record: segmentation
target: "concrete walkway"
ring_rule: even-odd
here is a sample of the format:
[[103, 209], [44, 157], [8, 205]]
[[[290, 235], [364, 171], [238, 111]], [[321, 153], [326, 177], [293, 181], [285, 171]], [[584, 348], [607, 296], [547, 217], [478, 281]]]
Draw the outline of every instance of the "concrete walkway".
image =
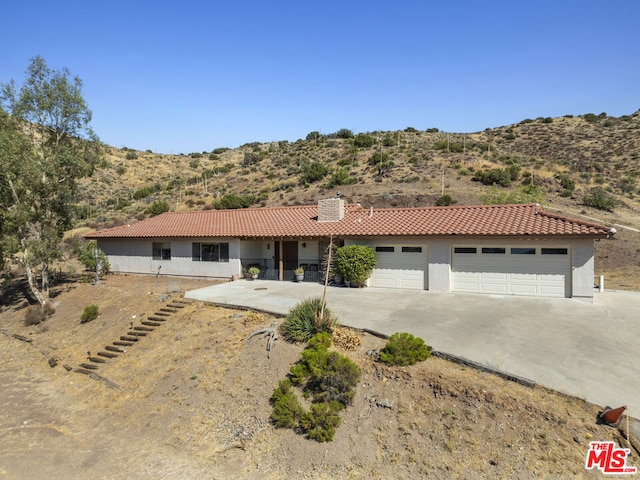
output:
[[[601, 406], [628, 406], [627, 415], [640, 419], [640, 293], [619, 291], [596, 293], [594, 305], [570, 299], [561, 299], [442, 293], [376, 288], [354, 289], [327, 287], [327, 304], [343, 325], [359, 328], [365, 328], [389, 335], [395, 332], [409, 332], [422, 338], [436, 350], [468, 359], [536, 382], [542, 385], [586, 400]], [[268, 312], [285, 314], [302, 299], [322, 295], [323, 288], [320, 284], [241, 280], [187, 292], [187, 298], [233, 306], [249, 307]]]

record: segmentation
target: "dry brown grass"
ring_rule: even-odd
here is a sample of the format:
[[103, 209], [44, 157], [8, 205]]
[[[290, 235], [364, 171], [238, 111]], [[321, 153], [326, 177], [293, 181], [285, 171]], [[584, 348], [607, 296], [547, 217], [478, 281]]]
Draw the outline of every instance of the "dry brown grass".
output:
[[351, 328], [337, 326], [332, 328], [332, 344], [337, 347], [349, 351], [355, 351], [362, 343], [362, 337]]
[[[157, 478], [169, 475], [179, 478], [426, 478], [600, 478], [584, 470], [584, 460], [590, 439], [622, 441], [614, 429], [595, 424], [597, 407], [540, 388], [532, 389], [437, 358], [406, 368], [389, 367], [373, 361], [365, 352], [381, 348], [386, 341], [366, 334], [357, 334], [362, 343], [346, 354], [360, 366], [363, 374], [352, 406], [346, 409], [334, 441], [323, 445], [271, 426], [269, 397], [304, 348], [278, 340], [269, 359], [263, 342], [243, 342], [249, 332], [272, 323], [270, 316], [192, 303], [118, 358], [101, 365], [97, 373], [121, 386], [119, 390], [62, 368], [62, 363], [74, 366], [86, 360], [87, 350], [95, 351], [127, 331], [130, 321], [138, 322], [159, 307], [161, 296], [176, 288], [197, 288], [203, 282], [185, 281], [179, 285], [168, 280], [133, 276], [110, 276], [102, 286], [69, 283], [56, 291], [57, 308], [45, 332], [22, 325], [22, 302], [2, 306], [3, 329], [32, 339], [30, 345], [0, 334], [0, 343], [5, 359], [0, 365], [0, 400], [4, 414], [0, 421], [3, 444], [0, 472], [11, 478], [109, 478], [115, 471], [130, 478]], [[88, 301], [100, 305], [104, 314], [96, 321], [80, 326], [79, 312]], [[46, 361], [51, 355], [60, 359], [60, 365], [51, 369]], [[39, 447], [38, 462], [30, 461], [34, 445]], [[636, 466], [640, 460], [634, 452], [628, 463]], [[353, 338], [353, 332], [342, 332], [346, 338]]]

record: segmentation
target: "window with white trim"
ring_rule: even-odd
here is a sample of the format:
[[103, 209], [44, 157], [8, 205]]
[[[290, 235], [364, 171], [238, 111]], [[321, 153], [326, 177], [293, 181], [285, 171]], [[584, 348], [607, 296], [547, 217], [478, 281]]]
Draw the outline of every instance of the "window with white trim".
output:
[[192, 243], [192, 261], [217, 262], [229, 262], [229, 243]]

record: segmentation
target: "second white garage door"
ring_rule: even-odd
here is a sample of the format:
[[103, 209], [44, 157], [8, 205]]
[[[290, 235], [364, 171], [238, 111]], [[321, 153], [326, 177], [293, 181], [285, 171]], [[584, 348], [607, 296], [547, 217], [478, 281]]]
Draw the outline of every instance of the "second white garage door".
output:
[[461, 292], [492, 293], [500, 294], [563, 297], [570, 296], [570, 257], [568, 248], [505, 246], [454, 246], [452, 267], [453, 273], [453, 290]]
[[396, 244], [394, 245], [382, 245], [374, 246], [376, 253], [376, 266], [374, 270], [369, 284], [374, 287], [379, 287], [413, 289], [425, 289], [427, 284], [426, 276], [427, 274], [427, 256], [426, 247], [421, 246]]

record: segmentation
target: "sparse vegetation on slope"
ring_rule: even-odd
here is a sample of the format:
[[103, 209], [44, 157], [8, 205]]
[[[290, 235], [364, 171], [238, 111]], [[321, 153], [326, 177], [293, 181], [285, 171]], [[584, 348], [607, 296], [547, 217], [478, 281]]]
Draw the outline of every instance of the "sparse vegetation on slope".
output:
[[[233, 208], [304, 204], [311, 204], [340, 188], [346, 200], [376, 207], [395, 206], [435, 205], [445, 189], [460, 204], [480, 203], [487, 186], [499, 185], [509, 193], [529, 184], [538, 187], [546, 203], [579, 210], [583, 196], [598, 186], [615, 199], [620, 208], [638, 208], [640, 168], [640, 115], [636, 113], [616, 118], [605, 114], [528, 119], [515, 124], [467, 134], [441, 132], [436, 127], [421, 131], [411, 127], [393, 132], [362, 132], [355, 134], [346, 128], [325, 136], [316, 131], [294, 142], [249, 143], [235, 149], [215, 148], [210, 152], [171, 155], [107, 148], [108, 166], [99, 169], [96, 176], [85, 182], [79, 204], [85, 205], [81, 222], [98, 226], [107, 226], [144, 218], [149, 205], [157, 200], [165, 200], [176, 209]], [[243, 200], [229, 203], [230, 198]]]
[[[146, 218], [155, 213], [154, 202], [166, 201], [170, 209], [192, 210], [311, 204], [340, 192], [347, 202], [375, 208], [447, 205], [450, 201], [459, 205], [486, 203], [541, 203], [550, 209], [640, 228], [637, 212], [640, 206], [640, 111], [617, 118], [601, 114], [530, 119], [509, 125], [466, 134], [442, 132], [435, 127], [420, 131], [413, 127], [391, 132], [352, 132], [345, 128], [330, 134], [312, 132], [298, 141], [252, 142], [233, 149], [218, 147], [208, 152], [172, 155], [106, 147], [106, 165], [98, 168], [94, 176], [83, 181], [76, 211], [76, 225], [101, 228], [129, 223]], [[640, 282], [640, 239], [635, 246], [626, 243], [620, 257], [639, 271], [637, 275]], [[595, 265], [618, 265], [618, 256], [609, 252], [605, 261]]]
[[[114, 470], [126, 472], [129, 478], [161, 478], [170, 475], [187, 478], [238, 478], [247, 479], [316, 477], [339, 478], [512, 478], [516, 471], [537, 478], [602, 478], [601, 473], [583, 469], [589, 441], [615, 441], [618, 446], [628, 447], [616, 429], [596, 423], [597, 408], [581, 400], [560, 395], [541, 388], [530, 388], [436, 357], [409, 367], [391, 367], [375, 360], [368, 352], [381, 350], [386, 341], [363, 332], [361, 346], [342, 353], [359, 366], [361, 373], [351, 405], [340, 412], [340, 423], [331, 442], [319, 444], [287, 429], [275, 428], [269, 419], [274, 410], [268, 399], [302, 353], [302, 346], [282, 341], [267, 360], [263, 342], [247, 343], [243, 340], [260, 324], [270, 324], [274, 317], [195, 303], [185, 308], [179, 321], [169, 321], [118, 358], [101, 365], [99, 374], [124, 388], [116, 391], [87, 376], [65, 370], [62, 365], [86, 362], [87, 352], [111, 343], [129, 324], [133, 313], [139, 318], [159, 307], [159, 298], [176, 288], [191, 289], [207, 285], [202, 281], [111, 275], [99, 286], [82, 283], [64, 283], [53, 288], [59, 305], [55, 314], [42, 325], [24, 326], [25, 300], [7, 285], [0, 292], [0, 346], [4, 355], [0, 367], [0, 398], [9, 416], [5, 414], [2, 465], [10, 478], [22, 478], [28, 464], [31, 478], [112, 478]], [[100, 320], [81, 325], [78, 320], [84, 306], [92, 302], [105, 307]], [[47, 445], [46, 453], [33, 462], [33, 444]], [[98, 461], [87, 461], [87, 456], [69, 453], [89, 450], [100, 453]], [[634, 450], [627, 464], [637, 466], [640, 461]], [[33, 341], [28, 344], [9, 336], [15, 333]], [[50, 355], [60, 360], [52, 369], [47, 361]], [[300, 395], [298, 402], [310, 410], [310, 402]]]

